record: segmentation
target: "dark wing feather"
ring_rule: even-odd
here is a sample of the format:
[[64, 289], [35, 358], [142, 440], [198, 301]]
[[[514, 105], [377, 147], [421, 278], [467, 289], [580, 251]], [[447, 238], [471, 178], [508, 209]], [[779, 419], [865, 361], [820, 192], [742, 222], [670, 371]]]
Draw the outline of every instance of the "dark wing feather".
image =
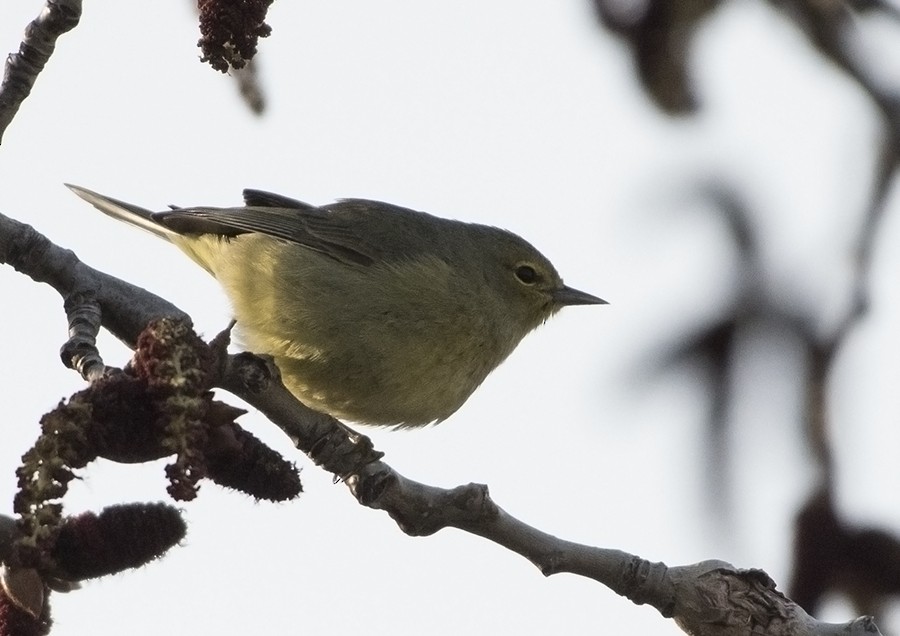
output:
[[[322, 207], [317, 207], [263, 192], [261, 197], [270, 202], [292, 202], [292, 207], [274, 207], [260, 205], [238, 208], [185, 208], [153, 214], [153, 219], [173, 231], [185, 234], [214, 234], [231, 237], [247, 233], [259, 233], [299, 244], [345, 263], [369, 265], [377, 261], [392, 262], [412, 257], [421, 252], [423, 245], [433, 245], [437, 228], [431, 227], [436, 219], [440, 224], [444, 221], [422, 213], [380, 202], [356, 199], [344, 200]], [[256, 191], [252, 191], [249, 200], [260, 202]]]
[[242, 194], [246, 206], [253, 207], [264, 207], [287, 208], [302, 210], [308, 210], [315, 209], [316, 206], [288, 197], [271, 192], [253, 189], [244, 189]]

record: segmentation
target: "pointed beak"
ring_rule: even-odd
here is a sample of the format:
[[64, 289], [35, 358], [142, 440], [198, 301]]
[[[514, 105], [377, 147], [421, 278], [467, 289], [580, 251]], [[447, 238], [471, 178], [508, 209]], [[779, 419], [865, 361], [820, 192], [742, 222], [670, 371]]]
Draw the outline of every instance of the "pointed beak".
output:
[[587, 293], [565, 286], [564, 286], [553, 291], [552, 295], [554, 303], [558, 306], [608, 304], [608, 302], [602, 299]]

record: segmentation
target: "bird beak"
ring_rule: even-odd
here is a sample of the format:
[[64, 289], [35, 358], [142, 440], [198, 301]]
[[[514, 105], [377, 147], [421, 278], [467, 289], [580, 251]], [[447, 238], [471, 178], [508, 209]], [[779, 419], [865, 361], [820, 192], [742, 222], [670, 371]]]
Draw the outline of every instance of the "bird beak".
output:
[[608, 302], [602, 299], [587, 293], [566, 286], [562, 286], [552, 292], [552, 297], [555, 304], [559, 306], [580, 305], [609, 304]]

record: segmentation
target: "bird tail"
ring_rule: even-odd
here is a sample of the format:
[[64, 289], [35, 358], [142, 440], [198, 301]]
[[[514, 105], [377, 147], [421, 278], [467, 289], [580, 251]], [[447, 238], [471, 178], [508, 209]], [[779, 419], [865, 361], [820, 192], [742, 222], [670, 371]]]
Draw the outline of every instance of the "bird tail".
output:
[[163, 226], [153, 219], [153, 211], [109, 197], [75, 185], [64, 184], [78, 196], [109, 216], [138, 227], [164, 239], [171, 241], [178, 234]]

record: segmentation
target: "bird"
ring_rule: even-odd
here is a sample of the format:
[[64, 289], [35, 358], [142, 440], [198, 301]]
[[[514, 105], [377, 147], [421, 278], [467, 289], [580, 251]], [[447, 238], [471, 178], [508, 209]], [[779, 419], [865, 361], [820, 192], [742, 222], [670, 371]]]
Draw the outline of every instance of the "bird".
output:
[[231, 303], [239, 343], [249, 351], [272, 356], [286, 386], [305, 405], [340, 419], [366, 425], [408, 428], [441, 422], [457, 411], [492, 371], [508, 357], [525, 336], [565, 306], [608, 304], [605, 300], [565, 285], [551, 262], [526, 240], [505, 229], [444, 218], [371, 199], [343, 199], [320, 207], [267, 191], [244, 189], [242, 207], [185, 207], [156, 212], [67, 183], [73, 192], [105, 214], [148, 231], [172, 243], [217, 280]]

